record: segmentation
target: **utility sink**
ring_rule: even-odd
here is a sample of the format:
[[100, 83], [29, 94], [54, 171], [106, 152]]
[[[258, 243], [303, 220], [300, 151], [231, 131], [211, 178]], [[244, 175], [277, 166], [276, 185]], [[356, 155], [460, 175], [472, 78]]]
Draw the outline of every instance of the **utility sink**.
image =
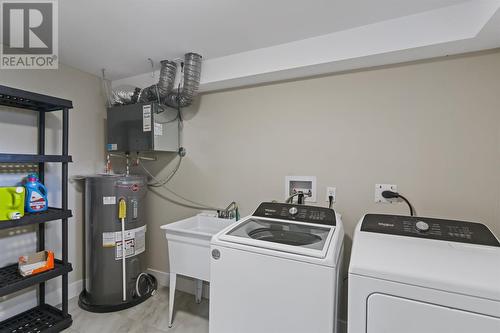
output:
[[234, 220], [222, 219], [216, 217], [199, 214], [196, 216], [160, 226], [165, 232], [168, 243], [169, 260], [170, 272], [188, 276], [206, 281], [210, 281], [209, 267], [210, 259], [210, 243], [211, 237], [234, 222]]
[[170, 290], [169, 315], [169, 327], [172, 327], [173, 312], [176, 283], [177, 274], [195, 278], [195, 295], [197, 303], [201, 302], [202, 290], [202, 281], [210, 281], [210, 242], [213, 235], [232, 224], [235, 220], [223, 219], [203, 214], [198, 214], [196, 216], [161, 226], [165, 233], [168, 244], [168, 250], [170, 273], [170, 279], [169, 286]]
[[231, 224], [234, 220], [225, 219], [199, 214], [198, 215], [182, 220], [161, 226], [161, 229], [165, 230], [167, 238], [169, 240], [169, 235], [173, 235], [192, 238], [198, 240], [205, 240], [208, 246], [212, 236]]

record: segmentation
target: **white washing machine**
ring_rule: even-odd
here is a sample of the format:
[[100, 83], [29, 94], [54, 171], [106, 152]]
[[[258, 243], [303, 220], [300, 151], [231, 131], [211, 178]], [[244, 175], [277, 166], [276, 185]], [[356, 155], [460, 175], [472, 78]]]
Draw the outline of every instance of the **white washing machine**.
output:
[[478, 223], [426, 218], [388, 215], [368, 214], [360, 221], [355, 232], [349, 270], [348, 315], [348, 333], [500, 333], [500, 245], [498, 240], [486, 226]]
[[330, 209], [318, 207], [276, 203], [262, 203], [253, 215], [245, 218], [222, 231], [213, 237], [211, 243], [211, 261], [210, 310], [209, 327], [211, 333], [336, 333], [339, 293], [339, 287], [341, 280], [339, 274], [342, 258], [344, 233], [340, 216]]

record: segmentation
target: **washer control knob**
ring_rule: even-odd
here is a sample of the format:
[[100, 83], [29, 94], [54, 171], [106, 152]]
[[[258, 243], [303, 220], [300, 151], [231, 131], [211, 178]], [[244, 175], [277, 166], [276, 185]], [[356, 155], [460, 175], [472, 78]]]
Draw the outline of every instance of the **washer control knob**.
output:
[[213, 249], [212, 251], [212, 255], [213, 259], [217, 260], [220, 259], [221, 254], [219, 250], [217, 249]]
[[298, 213], [298, 209], [295, 207], [291, 207], [289, 210], [289, 214], [293, 216], [297, 214]]
[[415, 225], [417, 230], [421, 232], [425, 232], [429, 230], [429, 224], [423, 221], [418, 221]]

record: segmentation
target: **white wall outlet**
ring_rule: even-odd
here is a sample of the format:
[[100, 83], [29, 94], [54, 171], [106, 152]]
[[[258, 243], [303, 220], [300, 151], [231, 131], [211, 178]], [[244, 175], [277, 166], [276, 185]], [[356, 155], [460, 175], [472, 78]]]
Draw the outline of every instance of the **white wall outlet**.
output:
[[326, 190], [326, 202], [329, 202], [329, 196], [333, 196], [333, 201], [335, 204], [336, 200], [336, 187], [327, 187]]
[[[285, 183], [285, 200], [292, 195], [301, 191], [304, 193], [305, 202], [316, 202], [316, 176], [286, 176]], [[294, 197], [294, 202], [298, 201]]]
[[375, 202], [378, 203], [390, 203], [397, 202], [397, 198], [393, 198], [387, 199], [382, 196], [382, 192], [387, 190], [390, 191], [397, 192], [397, 185], [389, 184], [375, 184]]

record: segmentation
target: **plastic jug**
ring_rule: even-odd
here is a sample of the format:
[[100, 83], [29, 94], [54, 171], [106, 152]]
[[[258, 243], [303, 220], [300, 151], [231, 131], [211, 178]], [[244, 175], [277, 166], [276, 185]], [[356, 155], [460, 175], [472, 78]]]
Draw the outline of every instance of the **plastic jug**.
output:
[[41, 212], [48, 209], [47, 192], [46, 188], [39, 180], [37, 174], [28, 174], [27, 180], [25, 184], [26, 192], [26, 200], [25, 211], [32, 213]]
[[24, 216], [25, 188], [18, 186], [20, 187], [0, 187], [0, 221], [4, 221], [9, 220], [18, 219]]

